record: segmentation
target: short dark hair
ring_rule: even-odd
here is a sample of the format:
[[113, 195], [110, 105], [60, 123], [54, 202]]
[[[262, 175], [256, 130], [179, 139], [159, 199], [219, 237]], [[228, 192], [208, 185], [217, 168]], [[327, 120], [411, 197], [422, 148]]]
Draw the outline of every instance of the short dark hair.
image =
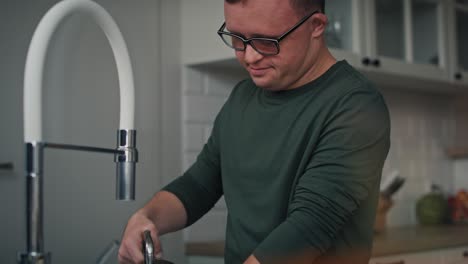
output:
[[313, 11], [318, 10], [322, 13], [325, 13], [325, 0], [290, 0], [291, 6], [296, 9], [300, 12], [306, 14], [308, 14]]
[[[311, 12], [315, 10], [320, 10], [321, 13], [325, 13], [325, 0], [289, 0], [292, 7], [296, 9], [300, 14], [306, 14]], [[248, 0], [224, 0], [228, 3], [232, 4], [240, 2], [247, 1]]]

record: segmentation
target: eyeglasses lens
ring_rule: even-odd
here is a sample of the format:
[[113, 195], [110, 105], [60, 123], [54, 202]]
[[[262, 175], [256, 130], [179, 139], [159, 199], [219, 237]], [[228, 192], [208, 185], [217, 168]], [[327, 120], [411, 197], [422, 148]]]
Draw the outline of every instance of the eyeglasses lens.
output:
[[[278, 47], [276, 42], [269, 40], [257, 39], [253, 39], [249, 42], [254, 48], [257, 51], [263, 54], [267, 55], [271, 55], [278, 54]], [[245, 46], [244, 42], [241, 38], [234, 36], [226, 34], [222, 34], [221, 36], [223, 41], [230, 47], [236, 50], [242, 51], [245, 50]]]

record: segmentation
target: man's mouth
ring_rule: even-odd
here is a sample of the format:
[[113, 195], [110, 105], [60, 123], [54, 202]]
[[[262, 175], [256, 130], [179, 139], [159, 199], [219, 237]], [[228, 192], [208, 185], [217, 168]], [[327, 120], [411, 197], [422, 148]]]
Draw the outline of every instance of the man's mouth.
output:
[[249, 67], [248, 69], [249, 73], [253, 76], [260, 76], [265, 74], [269, 69], [268, 67]]

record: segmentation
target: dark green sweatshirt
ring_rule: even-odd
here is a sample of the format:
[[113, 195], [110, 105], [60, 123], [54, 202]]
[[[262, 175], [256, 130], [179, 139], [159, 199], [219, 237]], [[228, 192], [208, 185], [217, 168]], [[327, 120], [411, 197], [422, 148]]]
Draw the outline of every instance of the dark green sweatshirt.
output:
[[367, 263], [372, 245], [373, 225], [376, 211], [382, 167], [389, 149], [390, 124], [388, 110], [380, 93], [360, 74], [345, 61], [339, 61], [319, 78], [299, 88], [276, 92], [269, 91], [256, 87], [252, 80], [242, 81], [236, 86], [215, 120], [211, 136], [193, 165], [181, 176], [164, 188], [178, 197], [184, 205], [188, 216], [188, 227], [213, 207], [220, 197], [224, 195], [228, 212], [226, 232], [225, 259], [226, 264], [242, 263], [252, 253], [262, 263], [287, 263], [286, 259], [301, 256], [317, 263]]

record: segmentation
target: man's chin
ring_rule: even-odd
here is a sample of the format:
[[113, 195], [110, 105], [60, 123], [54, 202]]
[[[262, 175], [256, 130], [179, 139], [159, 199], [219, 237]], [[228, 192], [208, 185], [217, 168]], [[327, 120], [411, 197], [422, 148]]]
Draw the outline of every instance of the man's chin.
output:
[[274, 86], [272, 85], [271, 81], [266, 80], [263, 78], [257, 78], [253, 76], [251, 76], [251, 78], [257, 87], [267, 90], [275, 90]]
[[279, 87], [278, 86], [272, 85], [272, 83], [271, 82], [267, 82], [263, 80], [257, 80], [254, 78], [252, 78], [252, 79], [256, 86], [265, 90], [272, 91], [279, 91], [283, 89]]

